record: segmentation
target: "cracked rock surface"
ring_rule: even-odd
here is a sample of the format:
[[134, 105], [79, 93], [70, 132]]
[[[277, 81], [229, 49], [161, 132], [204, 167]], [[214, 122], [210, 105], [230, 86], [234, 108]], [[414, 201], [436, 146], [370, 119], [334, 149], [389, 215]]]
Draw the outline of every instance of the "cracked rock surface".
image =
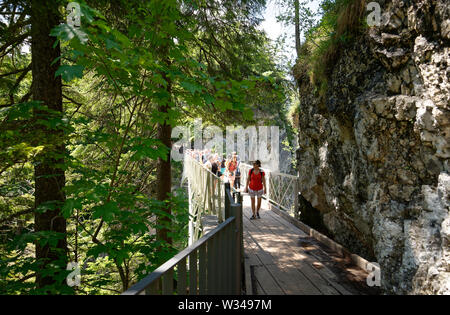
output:
[[392, 1], [379, 1], [383, 11], [381, 26], [369, 29], [349, 47], [342, 52], [336, 63], [324, 99], [315, 96], [309, 82], [299, 82], [302, 100], [299, 118], [299, 152], [300, 189], [304, 198], [323, 214], [323, 223], [336, 240], [357, 254], [380, 264], [382, 275], [382, 289], [389, 294], [450, 294], [450, 104], [450, 8], [448, 0]]

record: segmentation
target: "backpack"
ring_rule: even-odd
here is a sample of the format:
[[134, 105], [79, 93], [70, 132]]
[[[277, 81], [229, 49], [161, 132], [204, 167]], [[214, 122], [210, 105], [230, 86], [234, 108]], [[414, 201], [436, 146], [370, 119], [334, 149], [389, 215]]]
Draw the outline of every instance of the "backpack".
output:
[[[261, 178], [261, 182], [263, 185], [263, 176], [265, 176], [265, 173], [261, 170], [260, 169], [261, 176], [262, 174]], [[253, 167], [250, 171], [250, 179], [251, 181], [251, 176], [254, 170], [254, 169]]]

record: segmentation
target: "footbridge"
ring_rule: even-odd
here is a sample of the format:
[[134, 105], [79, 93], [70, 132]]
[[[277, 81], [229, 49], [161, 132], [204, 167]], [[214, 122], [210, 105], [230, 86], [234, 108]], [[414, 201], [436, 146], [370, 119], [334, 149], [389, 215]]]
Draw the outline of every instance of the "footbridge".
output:
[[[298, 208], [299, 187], [297, 177], [265, 169], [267, 184], [267, 191], [261, 206], [260, 219], [250, 220], [251, 214], [250, 197], [229, 185], [226, 180], [219, 178], [187, 153], [184, 160], [184, 177], [187, 184], [189, 199], [189, 209], [191, 217], [189, 228], [189, 246], [161, 266], [145, 278], [123, 293], [127, 295], [164, 294], [201, 295], [231, 294], [236, 295], [289, 295], [293, 294], [328, 295], [378, 294], [378, 289], [367, 286], [367, 279], [370, 275], [366, 269], [368, 262], [362, 258], [351, 253], [342, 246], [299, 221], [295, 216]], [[241, 183], [245, 184], [251, 166], [240, 162]]]

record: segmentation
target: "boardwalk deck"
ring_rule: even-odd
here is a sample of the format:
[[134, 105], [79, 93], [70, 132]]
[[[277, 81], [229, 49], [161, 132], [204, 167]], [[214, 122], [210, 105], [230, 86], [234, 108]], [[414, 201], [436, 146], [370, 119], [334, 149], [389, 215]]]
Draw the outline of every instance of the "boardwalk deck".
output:
[[377, 290], [366, 285], [367, 272], [356, 266], [350, 261], [329, 249], [284, 219], [268, 209], [267, 202], [263, 200], [260, 214], [262, 219], [250, 220], [251, 215], [250, 200], [249, 196], [244, 196], [243, 215], [244, 232], [245, 270], [251, 274], [246, 276], [247, 295], [263, 295], [267, 294], [272, 295], [298, 294], [319, 295], [325, 294], [330, 295], [378, 294]]

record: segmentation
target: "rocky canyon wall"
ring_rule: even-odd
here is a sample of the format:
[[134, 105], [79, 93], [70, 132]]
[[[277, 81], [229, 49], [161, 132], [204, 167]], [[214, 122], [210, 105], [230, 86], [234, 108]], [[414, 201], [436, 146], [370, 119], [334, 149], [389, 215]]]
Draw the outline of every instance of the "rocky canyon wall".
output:
[[450, 9], [448, 0], [386, 1], [379, 0], [383, 17], [380, 26], [369, 28], [348, 47], [342, 51], [334, 66], [325, 97], [318, 97], [313, 91], [313, 86], [306, 80], [299, 80], [301, 96], [301, 108], [299, 116], [299, 168], [302, 196], [321, 212], [324, 224], [335, 240], [371, 261], [378, 262], [381, 268], [382, 288], [387, 294], [450, 294], [450, 143]]

